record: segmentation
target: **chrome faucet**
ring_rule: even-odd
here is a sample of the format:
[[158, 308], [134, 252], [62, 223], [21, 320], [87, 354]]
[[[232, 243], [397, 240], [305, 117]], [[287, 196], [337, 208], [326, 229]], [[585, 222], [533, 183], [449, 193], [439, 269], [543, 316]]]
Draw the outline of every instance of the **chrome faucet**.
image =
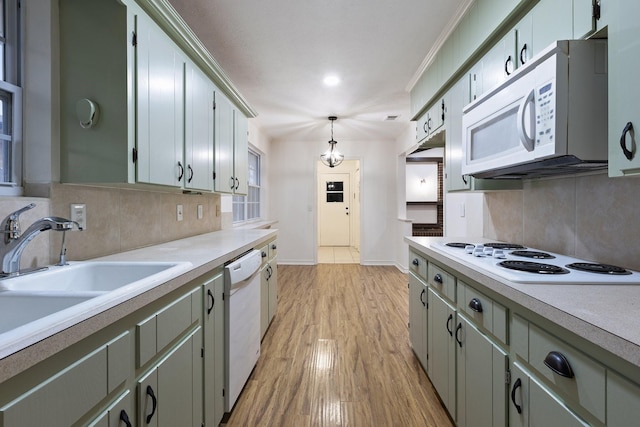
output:
[[22, 233], [20, 228], [19, 219], [20, 214], [35, 207], [35, 204], [32, 203], [8, 215], [2, 222], [0, 229], [4, 231], [4, 238], [0, 247], [0, 257], [2, 260], [2, 276], [14, 276], [27, 271], [20, 271], [20, 261], [22, 253], [30, 241], [40, 233], [47, 230], [64, 231], [71, 230], [75, 224], [80, 229], [82, 228], [74, 221], [59, 217], [45, 217], [38, 220], [32, 224]]

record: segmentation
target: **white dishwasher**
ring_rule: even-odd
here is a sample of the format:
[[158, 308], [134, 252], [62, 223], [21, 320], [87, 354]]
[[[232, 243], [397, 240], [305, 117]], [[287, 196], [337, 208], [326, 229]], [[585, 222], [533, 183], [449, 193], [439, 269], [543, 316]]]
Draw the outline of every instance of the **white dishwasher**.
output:
[[230, 412], [252, 371], [260, 355], [260, 304], [261, 290], [260, 286], [261, 278], [259, 271], [262, 261], [261, 252], [257, 250], [252, 250], [238, 259], [229, 263], [225, 267], [225, 309], [226, 317], [225, 340], [226, 348], [225, 403], [225, 411]]

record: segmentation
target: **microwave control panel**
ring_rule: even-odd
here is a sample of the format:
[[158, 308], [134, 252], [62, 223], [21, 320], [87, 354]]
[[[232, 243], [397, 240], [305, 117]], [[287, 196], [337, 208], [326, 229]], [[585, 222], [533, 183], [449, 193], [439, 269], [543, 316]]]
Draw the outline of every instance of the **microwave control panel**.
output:
[[555, 78], [541, 86], [536, 91], [536, 95], [535, 104], [536, 108], [535, 145], [538, 146], [554, 143], [555, 135], [555, 107], [556, 103], [555, 82]]

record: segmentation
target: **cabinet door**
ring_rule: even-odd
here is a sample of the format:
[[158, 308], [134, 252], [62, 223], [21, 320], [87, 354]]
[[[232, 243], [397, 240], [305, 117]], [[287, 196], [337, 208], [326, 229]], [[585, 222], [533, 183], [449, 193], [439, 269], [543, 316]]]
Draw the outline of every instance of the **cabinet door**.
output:
[[185, 188], [209, 191], [213, 190], [213, 156], [214, 134], [214, 111], [213, 106], [214, 88], [213, 84], [201, 70], [191, 62], [187, 62], [185, 88], [185, 164], [186, 171]]
[[137, 91], [137, 182], [174, 186], [180, 186], [186, 172], [182, 156], [184, 141], [184, 58], [181, 51], [151, 19], [143, 15], [138, 15], [136, 26], [137, 39], [136, 54], [137, 62], [136, 69]]
[[456, 369], [454, 332], [456, 323], [456, 316], [455, 309], [442, 299], [439, 295], [429, 288], [428, 295], [429, 307], [427, 329], [429, 355], [428, 362], [428, 370], [431, 381], [445, 406], [454, 419], [456, 415], [455, 370]]
[[205, 427], [218, 426], [224, 414], [224, 312], [224, 282], [223, 275], [221, 274], [204, 284], [204, 307], [203, 320], [204, 349], [204, 407]]
[[631, 426], [638, 423], [640, 419], [640, 387], [614, 372], [610, 370], [607, 373], [607, 427], [622, 427]]
[[202, 329], [197, 328], [175, 348], [153, 369], [138, 382], [138, 425], [144, 425], [152, 427], [201, 426], [202, 420], [202, 405], [197, 403], [202, 401], [202, 382], [198, 380], [202, 375], [202, 365], [194, 363], [194, 359], [198, 359], [200, 355], [202, 339]]
[[457, 426], [490, 427], [503, 427], [507, 425], [507, 386], [505, 379], [508, 368], [508, 358], [505, 352], [498, 347], [486, 336], [462, 316], [459, 315], [455, 333], [457, 356], [457, 394], [458, 398], [457, 421]]
[[[640, 2], [629, 0], [623, 1], [607, 1], [609, 9], [608, 46], [609, 57], [608, 72], [608, 83], [609, 115], [608, 119], [609, 133], [609, 176], [633, 175], [640, 173], [640, 159], [637, 136], [640, 131], [640, 106], [637, 101], [640, 97], [640, 86], [637, 82], [637, 71], [640, 67], [640, 45], [637, 41], [637, 36], [640, 31], [640, 22], [637, 18], [640, 13]], [[621, 146], [621, 142], [628, 151], [629, 160]]]
[[409, 336], [411, 345], [423, 368], [428, 371], [427, 356], [428, 352], [427, 333], [427, 307], [428, 297], [426, 284], [417, 278], [413, 274], [409, 274]]
[[234, 189], [234, 193], [244, 195], [248, 194], [248, 119], [239, 110], [234, 110], [234, 177], [236, 184]]
[[462, 109], [469, 101], [469, 82], [467, 78], [463, 78], [454, 85], [450, 90], [448, 94], [449, 103], [448, 112], [448, 117], [446, 125], [447, 130], [445, 147], [446, 151], [446, 183], [447, 191], [466, 190], [470, 189], [470, 178], [462, 175], [461, 171], [462, 161]]
[[260, 319], [261, 337], [264, 337], [269, 325], [269, 280], [268, 278], [269, 274], [268, 263], [263, 266], [260, 273], [261, 275], [261, 300]]
[[[573, 0], [573, 13], [574, 35], [574, 39], [581, 39], [586, 38], [607, 25], [606, 20], [606, 13], [608, 9], [608, 5], [609, 1], [605, 1], [603, 6], [601, 0]], [[598, 16], [595, 15], [597, 11]]]
[[215, 91], [215, 107], [214, 114], [215, 118], [214, 159], [214, 168], [215, 174], [214, 187], [214, 191], [219, 192], [231, 193], [235, 187], [234, 170], [234, 114], [233, 105], [221, 92]]
[[511, 370], [511, 387], [509, 413], [509, 427], [545, 427], [552, 426], [575, 427], [585, 427], [590, 425], [582, 420], [553, 395], [540, 383], [530, 376], [517, 364], [513, 364]]
[[134, 394], [127, 389], [106, 411], [89, 424], [88, 427], [125, 427], [129, 425], [135, 425], [135, 399]]
[[271, 323], [275, 315], [277, 308], [278, 291], [277, 290], [277, 262], [274, 258], [268, 265], [270, 269], [269, 284], [269, 296], [268, 300], [269, 318], [269, 323]]
[[532, 9], [533, 35], [533, 43], [534, 49], [538, 52], [557, 40], [567, 40], [573, 38], [573, 18], [572, 1], [542, 0]]
[[527, 61], [533, 57], [535, 50], [535, 46], [533, 46], [533, 13], [528, 13], [517, 23], [514, 29], [516, 38], [516, 50], [515, 54], [516, 64], [516, 68], [526, 64]]

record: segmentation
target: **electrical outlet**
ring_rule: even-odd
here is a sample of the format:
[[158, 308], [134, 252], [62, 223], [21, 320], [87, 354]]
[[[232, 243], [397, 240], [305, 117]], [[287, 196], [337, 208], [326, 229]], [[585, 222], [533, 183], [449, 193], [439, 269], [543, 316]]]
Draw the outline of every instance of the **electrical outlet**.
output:
[[203, 205], [197, 205], [197, 219], [202, 219], [203, 217]]
[[177, 221], [183, 221], [183, 205], [179, 204], [178, 203], [176, 212], [177, 214]]
[[[70, 206], [70, 219], [78, 223], [80, 230], [87, 230], [86, 212], [86, 205], [78, 203], [71, 203]], [[77, 230], [74, 227], [73, 230]]]

